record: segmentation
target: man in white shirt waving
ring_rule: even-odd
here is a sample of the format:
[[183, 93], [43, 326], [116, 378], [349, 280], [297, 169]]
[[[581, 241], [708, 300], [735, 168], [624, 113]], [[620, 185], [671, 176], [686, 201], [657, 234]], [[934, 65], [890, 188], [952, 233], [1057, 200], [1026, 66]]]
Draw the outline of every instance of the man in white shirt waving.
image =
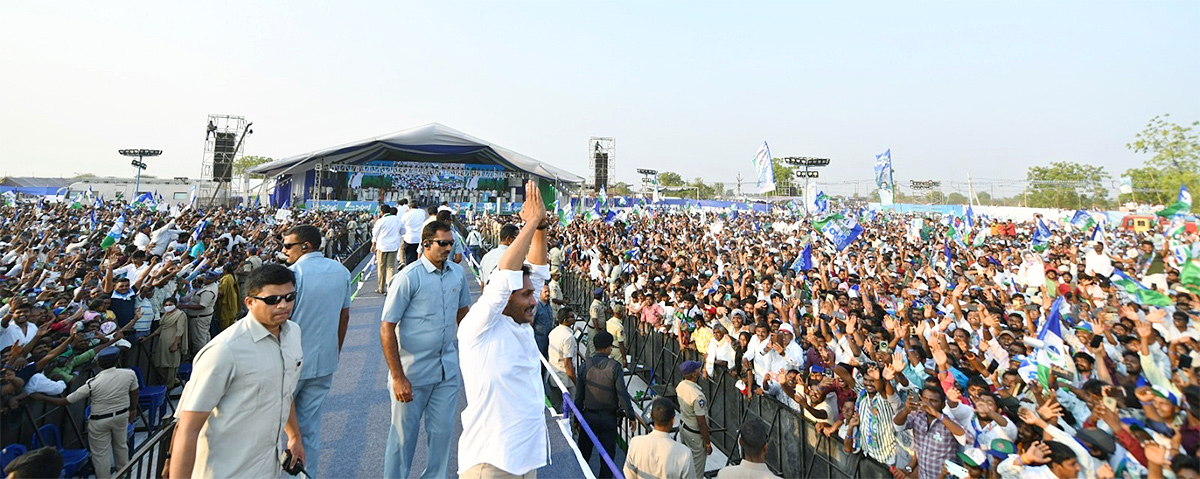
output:
[[[460, 364], [468, 404], [462, 415], [463, 430], [459, 443], [458, 464], [460, 478], [515, 477], [535, 478], [537, 469], [548, 463], [549, 449], [542, 394], [529, 394], [541, 390], [541, 373], [532, 323], [539, 293], [549, 275], [545, 229], [549, 223], [536, 182], [527, 182], [525, 190], [526, 198], [519, 216], [526, 223], [500, 259], [496, 276], [484, 288], [481, 296], [462, 320], [458, 329]], [[530, 266], [523, 265], [527, 255]]]

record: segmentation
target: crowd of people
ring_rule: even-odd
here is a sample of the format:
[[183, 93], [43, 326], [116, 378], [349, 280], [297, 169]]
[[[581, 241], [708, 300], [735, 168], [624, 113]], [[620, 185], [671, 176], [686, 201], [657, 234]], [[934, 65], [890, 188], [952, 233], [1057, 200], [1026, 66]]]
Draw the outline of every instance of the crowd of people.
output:
[[[975, 218], [971, 228], [961, 219], [940, 222], [889, 213], [860, 218], [861, 235], [844, 249], [813, 227], [815, 222], [770, 215], [644, 211], [621, 221], [574, 221], [560, 230], [550, 256], [552, 270], [588, 278], [596, 288], [586, 316], [588, 335], [604, 343], [633, 334], [665, 334], [704, 360], [693, 378], [685, 372], [677, 397], [685, 403], [687, 382], [728, 373], [747, 396], [768, 396], [795, 410], [843, 448], [888, 466], [896, 478], [989, 477], [1197, 477], [1200, 439], [1200, 329], [1200, 285], [1193, 270], [1200, 246], [1194, 231], [1166, 239], [1160, 230], [1143, 233], [1058, 227], [1038, 245], [1031, 241], [1042, 218], [1026, 222]], [[705, 453], [709, 446], [706, 426], [692, 422], [704, 438], [689, 445], [694, 453]], [[550, 281], [547, 307], [560, 307], [561, 285]], [[624, 317], [635, 318], [638, 331], [623, 331]], [[551, 341], [550, 359], [566, 349]], [[559, 376], [575, 375], [557, 362]], [[1131, 286], [1120, 273], [1142, 282]]]
[[[168, 393], [179, 394], [180, 364], [189, 364], [217, 333], [231, 327], [250, 310], [245, 303], [251, 273], [265, 264], [297, 262], [298, 257], [287, 260], [286, 232], [303, 221], [315, 226], [306, 251], [333, 256], [347, 253], [358, 243], [369, 239], [370, 216], [337, 212], [279, 214], [274, 209], [159, 207], [98, 200], [81, 204], [32, 202], [0, 207], [0, 347], [3, 371], [0, 381], [5, 444], [30, 444], [29, 437], [19, 437], [23, 421], [22, 406], [32, 400], [60, 406], [90, 398], [86, 429], [95, 475], [105, 477], [129, 459], [124, 427], [99, 428], [117, 415], [133, 424], [142, 412], [148, 415], [142, 426], [158, 425], [157, 411], [139, 411], [137, 389], [146, 386], [164, 386]], [[135, 377], [128, 367], [137, 364], [146, 369]], [[64, 419], [58, 429], [68, 431], [72, 424]], [[111, 373], [118, 368], [130, 374]]]
[[[673, 401], [657, 397], [648, 407], [654, 432], [630, 442], [624, 474], [679, 478], [703, 475], [712, 446], [703, 381], [724, 375], [747, 396], [779, 401], [845, 450], [887, 466], [896, 478], [991, 477], [1195, 477], [1200, 471], [1200, 335], [1197, 233], [1130, 232], [1062, 226], [1039, 238], [1041, 222], [983, 219], [938, 221], [888, 213], [860, 217], [861, 235], [849, 242], [821, 231], [822, 221], [770, 214], [635, 209], [601, 220], [556, 221], [532, 192], [515, 223], [499, 228], [499, 244], [477, 262], [484, 295], [472, 299], [461, 259], [478, 252], [494, 217], [480, 216], [464, 239], [455, 232], [449, 207], [386, 204], [374, 218], [358, 213], [286, 213], [265, 209], [142, 208], [114, 202], [101, 205], [34, 204], [0, 207], [0, 351], [6, 424], [23, 402], [91, 403], [88, 431], [98, 478], [124, 465], [116, 426], [137, 421], [139, 378], [119, 370], [144, 348], [156, 370], [146, 380], [174, 389], [179, 365], [191, 361], [195, 370], [181, 396], [171, 476], [224, 475], [240, 464], [258, 464], [265, 475], [279, 467], [316, 469], [321, 408], [344, 338], [351, 292], [345, 267], [323, 258], [370, 240], [380, 275], [377, 292], [386, 296], [380, 330], [392, 401], [392, 423], [385, 460], [388, 476], [407, 476], [421, 423], [430, 432], [428, 475], [447, 474], [453, 413], [461, 380], [468, 397], [457, 472], [466, 477], [530, 476], [547, 461], [542, 404], [523, 392], [544, 387], [553, 403], [563, 383], [606, 452], [615, 448], [615, 424], [634, 413], [623, 381], [630, 335], [664, 335], [700, 359], [681, 363]], [[766, 477], [767, 424], [749, 419], [740, 431], [742, 465], [719, 472], [719, 477]], [[285, 435], [290, 462], [280, 463], [245, 445], [252, 424], [274, 438]], [[592, 302], [576, 313], [562, 293], [567, 274], [592, 284]], [[285, 361], [255, 374], [230, 365], [264, 357]], [[254, 374], [282, 375], [283, 386], [264, 391]], [[546, 356], [557, 381], [541, 379], [536, 353]], [[579, 315], [588, 338], [581, 345], [573, 332]], [[591, 453], [592, 438], [580, 436], [581, 449]]]

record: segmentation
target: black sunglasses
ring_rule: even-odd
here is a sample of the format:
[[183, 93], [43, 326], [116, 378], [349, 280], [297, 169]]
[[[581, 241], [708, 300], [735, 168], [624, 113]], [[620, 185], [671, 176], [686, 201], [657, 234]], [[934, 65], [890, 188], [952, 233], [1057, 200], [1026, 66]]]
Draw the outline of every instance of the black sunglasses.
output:
[[303, 242], [296, 242], [292, 243], [283, 243], [282, 247], [286, 250], [291, 248], [295, 246], [303, 244]]
[[443, 247], [447, 247], [451, 246], [454, 242], [453, 240], [429, 240], [429, 243], [435, 243]]
[[296, 300], [297, 294], [295, 291], [284, 295], [275, 295], [263, 297], [253, 296], [248, 296], [248, 297], [262, 301], [268, 305], [275, 305], [282, 301], [293, 302]]

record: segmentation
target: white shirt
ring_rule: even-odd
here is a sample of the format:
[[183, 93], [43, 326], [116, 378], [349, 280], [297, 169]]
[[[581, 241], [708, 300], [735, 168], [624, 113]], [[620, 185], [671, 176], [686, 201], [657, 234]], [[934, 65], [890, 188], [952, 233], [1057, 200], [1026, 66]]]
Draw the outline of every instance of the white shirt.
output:
[[149, 236], [139, 231], [134, 238], [133, 243], [136, 246], [138, 250], [145, 251], [147, 247], [151, 241]]
[[705, 368], [709, 376], [714, 375], [714, 369], [715, 361], [726, 361], [727, 367], [730, 368], [734, 367], [735, 352], [732, 345], [732, 342], [727, 335], [725, 340], [719, 342], [714, 338], [710, 340], [706, 350], [708, 354], [705, 359]]
[[20, 327], [13, 319], [9, 324], [7, 328], [0, 332], [0, 351], [19, 342], [23, 346], [28, 344], [37, 334], [37, 326], [31, 322], [27, 322], [24, 328]]
[[491, 274], [497, 269], [500, 256], [502, 255], [503, 251], [507, 249], [509, 245], [504, 245], [502, 244], [491, 250], [482, 257], [479, 264], [480, 279], [484, 285], [486, 285]]
[[142, 265], [139, 266], [131, 262], [119, 268], [113, 270], [113, 278], [118, 278], [123, 275], [132, 283], [136, 282], [143, 272], [150, 267], [150, 263], [144, 261]]
[[395, 252], [400, 249], [402, 236], [401, 233], [403, 226], [399, 218], [394, 215], [389, 214], [380, 218], [376, 221], [372, 231], [372, 237], [377, 251], [384, 252]]
[[402, 230], [403, 242], [410, 244], [415, 244], [420, 243], [421, 231], [424, 223], [428, 216], [426, 212], [422, 209], [411, 209], [402, 216], [401, 220], [403, 224]]
[[[530, 395], [530, 391], [542, 391], [542, 381], [539, 354], [531, 324], [519, 324], [502, 313], [511, 294], [524, 286], [523, 272], [500, 270], [496, 281], [486, 285], [479, 299], [471, 308], [458, 327], [461, 372], [468, 404], [461, 417], [463, 430], [459, 440], [458, 471], [460, 475], [475, 465], [487, 463], [513, 475], [521, 475], [546, 465], [549, 457], [549, 444], [544, 412], [544, 399], [541, 393]], [[531, 278], [536, 298], [549, 275], [548, 265], [533, 265]]]
[[562, 324], [558, 324], [549, 334], [548, 360], [554, 369], [556, 374], [563, 383], [569, 387], [573, 386], [566, 374], [566, 362], [574, 359], [578, 354], [578, 344], [572, 332], [571, 328]]
[[1114, 270], [1111, 259], [1106, 254], [1098, 253], [1093, 249], [1089, 249], [1085, 256], [1085, 273], [1092, 275], [1098, 275], [1106, 277], [1110, 276]]

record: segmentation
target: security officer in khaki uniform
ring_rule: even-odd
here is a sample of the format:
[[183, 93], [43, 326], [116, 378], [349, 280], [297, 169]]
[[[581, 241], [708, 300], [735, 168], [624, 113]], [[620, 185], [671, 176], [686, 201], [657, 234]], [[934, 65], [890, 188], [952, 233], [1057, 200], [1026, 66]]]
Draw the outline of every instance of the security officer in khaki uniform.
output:
[[587, 356], [590, 356], [595, 351], [594, 340], [599, 331], [605, 331], [605, 325], [606, 315], [608, 312], [608, 308], [602, 300], [604, 293], [604, 288], [598, 288], [593, 291], [593, 301], [589, 307], [589, 319], [586, 326], [586, 333], [588, 338], [587, 347]]
[[691, 450], [670, 437], [669, 432], [674, 427], [675, 411], [674, 403], [669, 398], [657, 397], [651, 404], [651, 418], [654, 428], [649, 434], [630, 438], [623, 472], [626, 479], [691, 479], [697, 477], [693, 466]]
[[706, 419], [707, 411], [707, 400], [700, 386], [696, 381], [699, 380], [702, 363], [695, 361], [686, 361], [679, 366], [684, 378], [676, 387], [676, 394], [679, 401], [681, 421], [681, 429], [678, 436], [681, 442], [691, 450], [694, 469], [697, 477], [704, 476], [706, 459], [712, 448], [709, 436], [709, 430]]
[[128, 463], [129, 455], [127, 440], [127, 426], [135, 421], [138, 413], [138, 382], [136, 374], [130, 369], [116, 367], [121, 351], [116, 347], [109, 346], [97, 354], [97, 362], [103, 370], [65, 398], [47, 398], [46, 401], [59, 405], [68, 405], [90, 397], [91, 403], [87, 425], [89, 449], [95, 473], [98, 479], [106, 479], [112, 476], [112, 468], [121, 469]]

